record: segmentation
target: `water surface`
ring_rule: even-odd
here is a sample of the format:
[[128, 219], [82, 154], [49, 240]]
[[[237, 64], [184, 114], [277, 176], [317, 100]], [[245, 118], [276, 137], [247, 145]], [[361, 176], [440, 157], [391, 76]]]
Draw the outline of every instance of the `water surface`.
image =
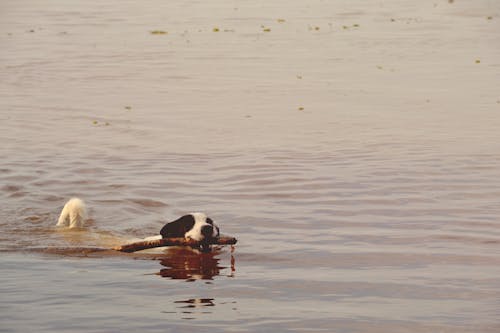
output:
[[[500, 130], [500, 5], [493, 1], [330, 1], [216, 2], [52, 1], [43, 3], [28, 1], [3, 1], [0, 7], [0, 194], [2, 202], [0, 213], [0, 332], [138, 332], [214, 332], [324, 331], [329, 332], [497, 332], [500, 328]], [[182, 247], [131, 255], [98, 250], [157, 233], [163, 224], [191, 211], [206, 211], [226, 234], [239, 238], [236, 247], [221, 247], [206, 255]], [[55, 229], [58, 214], [69, 197], [78, 195], [88, 203], [92, 219], [85, 230], [69, 231]]]

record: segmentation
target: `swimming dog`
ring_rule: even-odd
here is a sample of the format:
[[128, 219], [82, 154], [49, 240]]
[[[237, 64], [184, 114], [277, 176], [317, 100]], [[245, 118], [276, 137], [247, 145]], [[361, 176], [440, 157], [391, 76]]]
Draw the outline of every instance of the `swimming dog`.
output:
[[[215, 224], [213, 220], [203, 213], [191, 213], [181, 217], [174, 221], [165, 224], [160, 231], [160, 235], [148, 237], [144, 240], [153, 240], [165, 238], [183, 237], [187, 239], [192, 239], [200, 242], [203, 249], [209, 248], [209, 241], [219, 238], [219, 227]], [[87, 218], [87, 211], [85, 203], [80, 198], [71, 198], [63, 207], [56, 226], [74, 228], [82, 228]]]

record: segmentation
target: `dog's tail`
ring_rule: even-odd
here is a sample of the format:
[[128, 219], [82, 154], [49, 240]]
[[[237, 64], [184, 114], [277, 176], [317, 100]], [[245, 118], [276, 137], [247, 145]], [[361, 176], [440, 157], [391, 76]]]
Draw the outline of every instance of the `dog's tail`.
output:
[[63, 227], [76, 228], [82, 228], [87, 218], [87, 211], [85, 203], [81, 199], [77, 198], [71, 198], [64, 206], [58, 219], [57, 226]]

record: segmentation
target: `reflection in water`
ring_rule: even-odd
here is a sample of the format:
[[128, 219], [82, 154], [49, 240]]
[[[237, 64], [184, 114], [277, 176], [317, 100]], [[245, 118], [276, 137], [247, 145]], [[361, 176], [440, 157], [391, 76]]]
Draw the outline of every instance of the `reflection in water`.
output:
[[[158, 275], [173, 279], [185, 279], [186, 281], [205, 280], [210, 280], [215, 276], [220, 275], [220, 271], [227, 268], [218, 264], [220, 260], [217, 256], [221, 253], [219, 248], [215, 247], [211, 252], [202, 252], [198, 250], [187, 247], [169, 248], [166, 258], [165, 256], [159, 263], [167, 268], [161, 269]], [[234, 248], [231, 246], [231, 256], [230, 260], [231, 264], [231, 271], [227, 277], [234, 277], [235, 267], [235, 260], [233, 254]]]
[[[182, 319], [189, 320], [196, 319], [197, 315], [204, 314], [211, 314], [213, 310], [209, 308], [215, 307], [216, 303], [213, 298], [193, 298], [191, 299], [175, 301], [174, 300], [174, 304], [178, 304], [177, 308], [181, 311], [175, 311], [169, 312], [165, 311], [164, 313], [170, 313], [178, 315], [180, 314]], [[236, 301], [229, 301], [225, 302], [218, 302], [217, 304], [223, 307], [228, 309], [225, 310], [237, 311]]]
[[[178, 308], [183, 309], [182, 313], [193, 313], [192, 309], [193, 310], [198, 309], [202, 309], [207, 306], [215, 306], [214, 299], [212, 298], [193, 298], [183, 301], [176, 301], [173, 303], [179, 304], [183, 304]], [[202, 313], [211, 313], [208, 311], [206, 311]]]
[[[183, 304], [179, 307], [182, 311], [180, 312], [184, 315], [192, 315], [198, 313], [206, 314], [210, 314], [212, 312], [202, 310], [206, 307], [211, 307], [215, 306], [214, 299], [208, 298], [204, 299], [196, 298], [197, 299], [192, 299], [177, 301], [173, 302]], [[187, 320], [196, 319], [192, 316], [185, 316], [181, 318]]]
[[173, 302], [175, 303], [179, 303], [183, 305], [179, 307], [182, 308], [187, 308], [185, 309], [194, 308], [199, 308], [209, 306], [215, 306], [214, 301], [213, 303], [213, 298], [197, 298], [193, 299], [177, 301]]

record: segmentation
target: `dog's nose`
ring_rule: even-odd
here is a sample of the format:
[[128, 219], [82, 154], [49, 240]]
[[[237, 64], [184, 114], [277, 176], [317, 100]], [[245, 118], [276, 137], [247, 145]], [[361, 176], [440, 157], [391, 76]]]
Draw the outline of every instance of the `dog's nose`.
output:
[[213, 233], [213, 226], [211, 225], [203, 225], [201, 229], [201, 233], [205, 238], [209, 238], [212, 237]]

